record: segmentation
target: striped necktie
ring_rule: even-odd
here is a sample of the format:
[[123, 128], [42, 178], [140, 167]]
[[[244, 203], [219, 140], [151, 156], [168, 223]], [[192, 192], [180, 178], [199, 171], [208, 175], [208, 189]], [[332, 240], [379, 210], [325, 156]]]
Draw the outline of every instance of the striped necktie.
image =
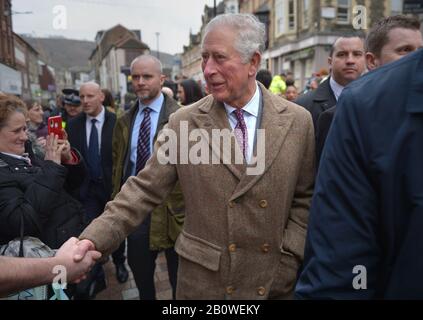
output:
[[246, 124], [244, 120], [243, 114], [243, 110], [237, 109], [233, 111], [238, 121], [235, 127], [234, 132], [235, 136], [240, 147], [243, 153], [245, 159], [247, 159], [248, 151], [248, 133]]
[[143, 110], [144, 117], [142, 122], [140, 126], [137, 147], [136, 170], [136, 174], [143, 169], [147, 161], [150, 156], [150, 140], [151, 122], [150, 113], [151, 109], [147, 107]]

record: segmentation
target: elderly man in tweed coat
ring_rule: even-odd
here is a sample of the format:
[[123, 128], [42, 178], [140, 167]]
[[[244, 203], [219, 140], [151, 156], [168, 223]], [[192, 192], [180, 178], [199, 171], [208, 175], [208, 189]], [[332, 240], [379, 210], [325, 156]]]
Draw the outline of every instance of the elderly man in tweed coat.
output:
[[[298, 269], [302, 261], [309, 208], [314, 184], [314, 136], [311, 116], [306, 110], [270, 93], [254, 79], [259, 68], [265, 40], [265, 27], [251, 14], [226, 14], [214, 18], [206, 28], [202, 46], [202, 68], [211, 95], [188, 107], [182, 108], [171, 115], [166, 131], [175, 133], [176, 137], [178, 162], [163, 162], [165, 145], [169, 146], [169, 139], [158, 138], [153, 155], [138, 176], [129, 178], [116, 198], [106, 206], [105, 212], [81, 233], [80, 252], [74, 259], [80, 259], [87, 250], [95, 248], [105, 254], [110, 252], [160, 204], [179, 180], [185, 198], [186, 210], [185, 224], [175, 246], [179, 259], [177, 299], [275, 299], [292, 297]], [[179, 146], [185, 143], [190, 149], [196, 141], [184, 141], [184, 129], [211, 137], [216, 130], [234, 132], [235, 138], [228, 151], [224, 144], [218, 152], [229, 155], [242, 149], [243, 162], [225, 161], [195, 164], [181, 160], [187, 156]], [[254, 174], [249, 174], [255, 154], [258, 159], [263, 159], [263, 168]], [[205, 139], [210, 145], [210, 154], [216, 153], [213, 139]], [[258, 139], [256, 129], [263, 129], [265, 139]]]

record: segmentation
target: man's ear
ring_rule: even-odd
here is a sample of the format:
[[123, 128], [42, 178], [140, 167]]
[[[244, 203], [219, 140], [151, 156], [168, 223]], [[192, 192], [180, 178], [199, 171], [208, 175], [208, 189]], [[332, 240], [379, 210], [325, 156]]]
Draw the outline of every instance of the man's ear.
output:
[[260, 67], [261, 59], [261, 54], [257, 51], [256, 51], [250, 60], [250, 66], [249, 75], [255, 77], [255, 76], [258, 71]]
[[160, 84], [162, 88], [164, 83], [164, 82], [166, 78], [166, 76], [162, 74], [160, 77]]
[[332, 64], [332, 57], [329, 56], [328, 59], [328, 64], [331, 68]]
[[380, 65], [379, 59], [372, 53], [370, 52], [366, 52], [365, 56], [366, 60], [367, 67], [370, 71], [376, 68]]

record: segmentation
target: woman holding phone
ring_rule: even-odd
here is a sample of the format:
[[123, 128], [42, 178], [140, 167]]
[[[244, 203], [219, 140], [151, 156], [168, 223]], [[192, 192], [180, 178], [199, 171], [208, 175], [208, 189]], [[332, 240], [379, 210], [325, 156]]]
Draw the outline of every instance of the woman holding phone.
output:
[[46, 138], [48, 134], [47, 126], [44, 122], [44, 113], [41, 105], [36, 101], [30, 100], [25, 101], [28, 111], [27, 123], [28, 131], [28, 139], [31, 141], [33, 150], [36, 156], [44, 159], [45, 153]]
[[24, 103], [17, 98], [9, 95], [2, 95], [0, 99], [0, 244], [5, 244], [21, 235], [22, 230], [24, 236], [32, 236], [38, 238], [52, 249], [58, 248], [68, 239], [73, 236], [78, 236], [84, 226], [83, 219], [83, 209], [79, 202], [71, 196], [72, 191], [78, 189], [85, 175], [84, 167], [78, 152], [70, 147], [69, 142], [64, 139], [59, 139], [57, 135], [51, 134], [46, 138], [45, 155], [43, 160], [33, 155], [27, 133], [27, 109]]

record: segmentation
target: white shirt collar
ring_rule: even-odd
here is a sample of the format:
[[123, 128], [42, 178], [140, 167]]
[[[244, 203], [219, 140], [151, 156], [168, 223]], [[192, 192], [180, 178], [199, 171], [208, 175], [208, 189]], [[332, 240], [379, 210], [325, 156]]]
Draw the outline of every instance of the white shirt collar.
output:
[[161, 93], [148, 105], [144, 105], [139, 99], [139, 112], [141, 112], [147, 107], [151, 109], [151, 110], [155, 112], [160, 113], [161, 109], [164, 99], [163, 93]]
[[16, 159], [23, 160], [24, 160], [26, 163], [29, 157], [27, 153], [25, 153], [22, 155], [18, 155], [5, 152], [0, 152], [1, 153], [8, 156], [12, 157]]
[[96, 119], [99, 123], [104, 123], [105, 119], [105, 109], [103, 105], [102, 108], [102, 109], [100, 113], [95, 117], [89, 116], [87, 113], [87, 122], [91, 122], [92, 119]]
[[337, 101], [342, 92], [344, 88], [344, 86], [342, 86], [336, 82], [332, 76], [330, 78], [330, 85], [333, 92]]
[[[249, 101], [242, 109], [244, 111], [255, 117], [259, 116], [258, 115], [259, 109], [260, 96], [259, 89], [257, 83], [256, 84], [255, 92], [253, 96]], [[228, 115], [230, 115], [233, 111], [237, 109], [225, 103], [224, 104], [225, 108]]]

